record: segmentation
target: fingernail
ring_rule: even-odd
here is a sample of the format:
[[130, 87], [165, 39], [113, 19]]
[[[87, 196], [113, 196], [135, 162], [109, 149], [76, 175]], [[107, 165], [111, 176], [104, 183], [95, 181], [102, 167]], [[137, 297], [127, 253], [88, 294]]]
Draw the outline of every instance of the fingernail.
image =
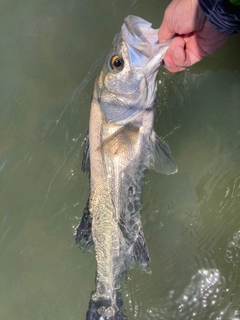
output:
[[176, 48], [174, 51], [174, 57], [177, 59], [181, 58], [180, 57], [180, 53], [178, 49]]

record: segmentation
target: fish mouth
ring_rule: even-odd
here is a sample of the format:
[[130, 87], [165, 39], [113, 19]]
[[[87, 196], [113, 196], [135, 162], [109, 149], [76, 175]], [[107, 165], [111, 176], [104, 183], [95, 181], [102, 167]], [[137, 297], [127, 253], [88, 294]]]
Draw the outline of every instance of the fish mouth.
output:
[[158, 30], [151, 28], [152, 24], [145, 20], [136, 16], [130, 15], [124, 19], [124, 23], [122, 27], [122, 36], [127, 45], [129, 56], [130, 61], [131, 65], [135, 67], [137, 66], [142, 68], [147, 67], [149, 73], [154, 72], [163, 62], [163, 57], [167, 50], [170, 43], [172, 39], [166, 41], [161, 43], [158, 42]]

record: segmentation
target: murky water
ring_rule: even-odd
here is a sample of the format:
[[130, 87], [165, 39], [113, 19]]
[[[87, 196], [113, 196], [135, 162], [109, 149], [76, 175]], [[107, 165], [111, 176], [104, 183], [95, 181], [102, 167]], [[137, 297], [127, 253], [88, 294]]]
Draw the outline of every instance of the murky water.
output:
[[[168, 1], [118, 1], [114, 0], [76, 1], [0, 0], [0, 138], [0, 320], [85, 319], [90, 293], [94, 288], [95, 264], [94, 254], [83, 254], [77, 247], [72, 236], [88, 197], [88, 178], [80, 170], [82, 144], [87, 131], [90, 104], [93, 82], [103, 60], [103, 56], [126, 15], [135, 14], [153, 22], [154, 27], [158, 27]], [[156, 117], [156, 130], [169, 144], [180, 171], [175, 176], [162, 176], [149, 172], [146, 177], [148, 182], [143, 191], [142, 221], [151, 257], [152, 275], [146, 274], [138, 270], [131, 270], [127, 275], [127, 281], [123, 281], [123, 298], [129, 319], [169, 319], [185, 320], [196, 319], [235, 320], [240, 319], [240, 59], [240, 35], [232, 38], [226, 46], [213, 55], [184, 73], [171, 75], [163, 69], [159, 72], [158, 109]]]

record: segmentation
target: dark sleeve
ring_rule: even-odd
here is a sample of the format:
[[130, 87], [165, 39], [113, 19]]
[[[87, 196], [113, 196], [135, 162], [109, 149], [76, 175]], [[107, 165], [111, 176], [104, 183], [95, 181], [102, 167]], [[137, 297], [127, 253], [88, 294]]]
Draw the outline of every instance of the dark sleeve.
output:
[[[199, 0], [199, 4], [209, 20], [219, 31], [230, 35], [236, 33], [240, 32], [240, 1], [238, 0]], [[233, 4], [229, 1], [232, 1], [236, 4]]]

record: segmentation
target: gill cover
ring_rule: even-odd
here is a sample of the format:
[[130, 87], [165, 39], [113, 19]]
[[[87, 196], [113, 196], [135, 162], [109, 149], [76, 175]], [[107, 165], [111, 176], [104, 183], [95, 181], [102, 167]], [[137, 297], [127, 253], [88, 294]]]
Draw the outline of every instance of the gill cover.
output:
[[[143, 19], [135, 16], [128, 16], [125, 20], [122, 26], [120, 33], [115, 36], [113, 43], [107, 55], [103, 68], [97, 81], [97, 88], [98, 100], [107, 123], [113, 123], [117, 125], [124, 125], [134, 120], [148, 108], [152, 105], [155, 97], [155, 78], [169, 44], [169, 41], [159, 44], [158, 41], [157, 30], [151, 28], [151, 24]], [[120, 60], [115, 62], [115, 57]]]

